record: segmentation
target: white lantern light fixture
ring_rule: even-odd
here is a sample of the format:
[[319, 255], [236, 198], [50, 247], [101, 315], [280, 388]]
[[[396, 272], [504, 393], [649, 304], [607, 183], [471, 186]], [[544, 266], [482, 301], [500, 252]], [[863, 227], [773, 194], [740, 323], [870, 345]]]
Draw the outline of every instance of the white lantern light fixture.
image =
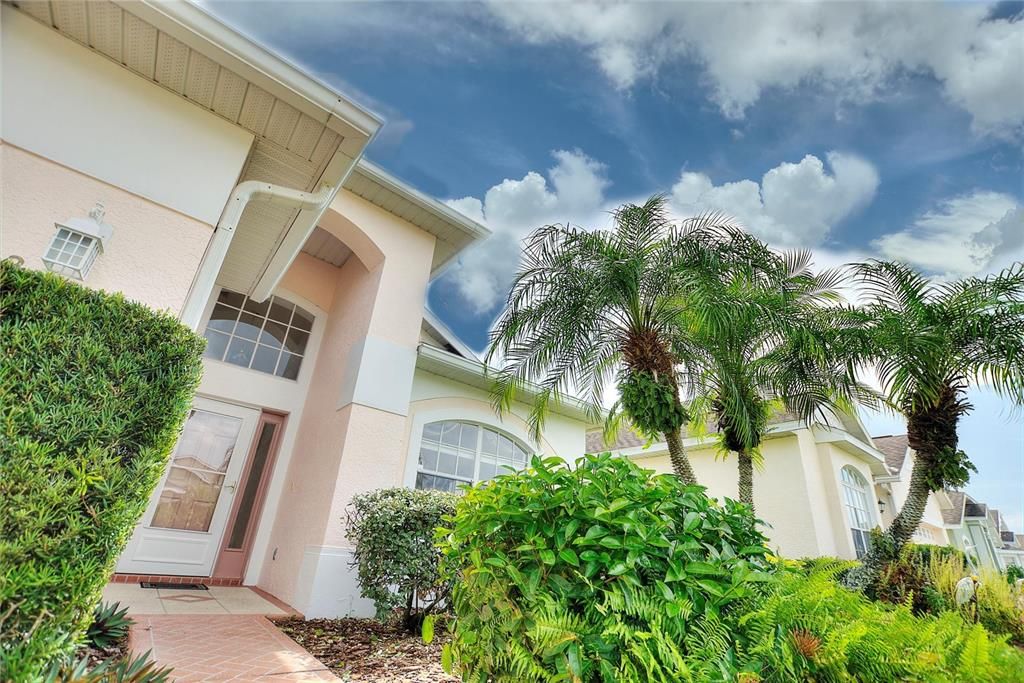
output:
[[93, 265], [97, 256], [103, 252], [113, 233], [113, 228], [102, 220], [105, 212], [102, 203], [98, 203], [89, 213], [87, 218], [71, 218], [64, 222], [55, 222], [56, 232], [45, 254], [42, 258], [48, 270], [81, 280], [85, 279]]

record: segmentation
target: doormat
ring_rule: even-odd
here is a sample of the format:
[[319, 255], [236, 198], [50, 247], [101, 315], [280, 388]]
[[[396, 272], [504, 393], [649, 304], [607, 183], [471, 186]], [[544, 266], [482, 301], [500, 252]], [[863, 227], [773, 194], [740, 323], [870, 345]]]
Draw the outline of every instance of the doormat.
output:
[[164, 589], [187, 590], [193, 590], [208, 591], [208, 586], [197, 583], [181, 583], [159, 582], [140, 582], [140, 586], [145, 589]]

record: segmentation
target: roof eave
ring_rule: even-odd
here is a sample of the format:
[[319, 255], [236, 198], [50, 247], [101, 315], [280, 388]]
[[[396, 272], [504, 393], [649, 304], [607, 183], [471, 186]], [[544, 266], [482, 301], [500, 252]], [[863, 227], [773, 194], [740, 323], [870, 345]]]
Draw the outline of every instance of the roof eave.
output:
[[389, 173], [367, 159], [360, 159], [356, 171], [363, 174], [386, 189], [399, 195], [463, 232], [473, 240], [486, 238], [492, 233], [488, 228], [446, 205], [442, 202], [423, 193]]
[[481, 361], [479, 355], [471, 349], [442, 321], [428, 308], [424, 308], [424, 321], [435, 334], [456, 349], [466, 358], [473, 360]]
[[[417, 367], [428, 372], [432, 372], [483, 390], [489, 390], [493, 380], [488, 375], [488, 368], [482, 361], [467, 359], [425, 343], [421, 343], [417, 350]], [[585, 422], [588, 427], [597, 427], [598, 423], [593, 422], [587, 410], [587, 405], [582, 401], [568, 397], [551, 401], [551, 412]], [[527, 385], [514, 400], [527, 404], [538, 392], [538, 388], [532, 385]]]
[[347, 137], [359, 134], [368, 141], [385, 122], [381, 116], [319, 81], [235, 28], [226, 24], [193, 2], [165, 2], [158, 0], [114, 0], [122, 7], [220, 64], [237, 72], [245, 78]]

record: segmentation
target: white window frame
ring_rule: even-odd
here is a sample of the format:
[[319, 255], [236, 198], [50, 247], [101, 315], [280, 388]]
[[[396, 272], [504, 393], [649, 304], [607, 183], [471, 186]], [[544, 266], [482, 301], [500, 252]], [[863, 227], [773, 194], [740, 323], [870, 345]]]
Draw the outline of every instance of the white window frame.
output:
[[[501, 433], [515, 442], [531, 456], [535, 454], [545, 455], [542, 446], [530, 436], [528, 427], [525, 422], [513, 415], [508, 415], [500, 422], [496, 422], [493, 410], [488, 404], [480, 403], [480, 407], [476, 408], [467, 406], [438, 408], [431, 410], [421, 410], [414, 412], [410, 425], [404, 480], [404, 486], [414, 489], [419, 468], [419, 455], [424, 427], [430, 423], [448, 421], [454, 421], [473, 424]], [[479, 450], [474, 468], [474, 477], [478, 474], [479, 470]]]
[[[313, 317], [310, 330], [306, 331], [308, 335], [306, 345], [302, 354], [298, 374], [294, 379], [250, 367], [239, 365], [225, 360], [209, 357], [204, 354], [203, 361], [209, 362], [265, 377], [290, 384], [304, 384], [303, 380], [309, 371], [307, 367], [315, 362], [315, 352], [319, 345], [323, 315], [323, 311], [303, 298], [286, 291], [276, 291], [271, 295], [282, 299]], [[216, 286], [208, 301], [203, 314], [198, 334], [205, 335], [214, 311], [222, 292], [228, 288]], [[243, 294], [234, 290], [227, 290], [234, 293]], [[229, 335], [229, 344], [234, 335]]]
[[[424, 446], [426, 428], [432, 425], [445, 425], [456, 424], [472, 426], [476, 428], [476, 438], [472, 448], [473, 462], [473, 469], [471, 475], [467, 476], [454, 473], [444, 472], [438, 469], [425, 469], [419, 463], [419, 452], [417, 456], [417, 480], [420, 474], [455, 481], [457, 486], [461, 484], [474, 484], [481, 481], [480, 470], [485, 453], [483, 447], [485, 432], [493, 433], [498, 437], [504, 437], [523, 453], [522, 467], [526, 468], [533, 453], [531, 449], [512, 436], [497, 428], [468, 420], [455, 419], [457, 420], [444, 420], [425, 423], [420, 435], [420, 452]], [[468, 455], [471, 449], [466, 447], [444, 444], [443, 435], [437, 439], [438, 451], [443, 446], [454, 448], [459, 452], [458, 458], [464, 454]], [[508, 472], [509, 463], [496, 462], [495, 476]]]
[[[870, 548], [869, 532], [878, 524], [875, 511], [872, 507], [873, 499], [869, 482], [858, 469], [850, 465], [845, 465], [840, 469], [839, 478], [841, 499], [854, 552], [859, 560]], [[856, 513], [860, 509], [866, 521], [861, 526]], [[858, 535], [863, 546], [863, 551], [858, 550]], [[849, 482], [844, 475], [845, 471], [851, 474]], [[863, 505], [858, 505], [858, 497]]]

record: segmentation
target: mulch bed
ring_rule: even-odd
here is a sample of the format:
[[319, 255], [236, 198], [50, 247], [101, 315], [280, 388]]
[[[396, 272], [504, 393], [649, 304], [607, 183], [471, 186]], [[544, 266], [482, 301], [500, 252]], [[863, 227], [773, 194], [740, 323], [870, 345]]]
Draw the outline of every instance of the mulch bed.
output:
[[75, 653], [75, 659], [80, 660], [87, 657], [90, 670], [105, 660], [112, 659], [122, 659], [129, 656], [128, 637], [126, 636], [110, 648], [99, 648], [86, 644], [78, 648]]
[[374, 620], [352, 618], [303, 620], [294, 618], [277, 621], [276, 625], [343, 680], [397, 683], [457, 683], [459, 678], [445, 674], [440, 664], [441, 647], [447, 638], [444, 628], [438, 623], [434, 641], [429, 645], [424, 643], [419, 635], [410, 635], [398, 628]]

